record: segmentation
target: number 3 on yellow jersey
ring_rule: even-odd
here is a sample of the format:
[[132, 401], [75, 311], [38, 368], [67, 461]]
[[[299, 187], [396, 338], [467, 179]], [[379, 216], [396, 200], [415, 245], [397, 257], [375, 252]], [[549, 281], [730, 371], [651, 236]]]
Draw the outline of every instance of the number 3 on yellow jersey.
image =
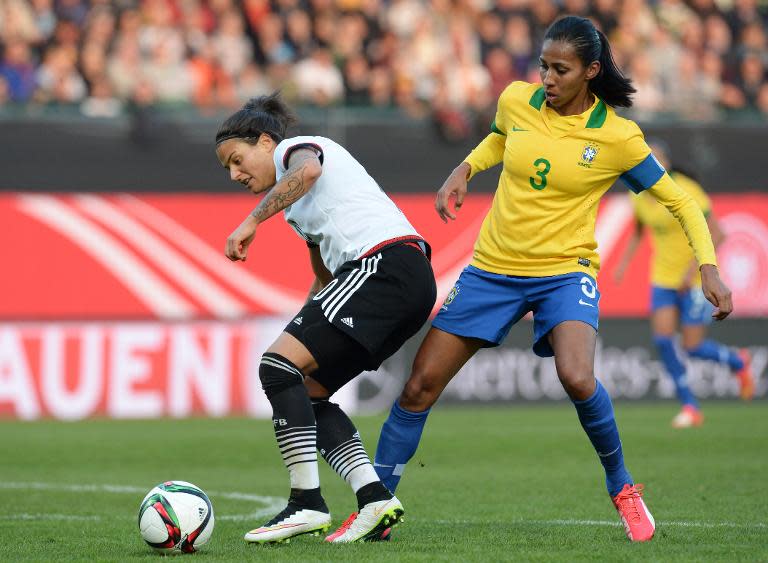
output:
[[[538, 190], [543, 190], [547, 185], [547, 180], [546, 175], [550, 172], [551, 166], [550, 162], [544, 158], [539, 158], [534, 161], [533, 165], [537, 168], [536, 175], [540, 178], [536, 179], [529, 176], [529, 181], [532, 188]], [[540, 170], [539, 168], [543, 166]]]

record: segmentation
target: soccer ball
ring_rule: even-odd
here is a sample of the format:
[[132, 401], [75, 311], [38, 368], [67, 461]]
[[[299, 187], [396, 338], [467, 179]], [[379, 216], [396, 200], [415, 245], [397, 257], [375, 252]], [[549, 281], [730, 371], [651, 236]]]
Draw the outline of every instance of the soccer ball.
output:
[[201, 489], [190, 483], [182, 481], [167, 481], [152, 488], [142, 501], [138, 516], [138, 523], [141, 535], [148, 545], [159, 552], [168, 553], [177, 550], [186, 553], [192, 553], [209, 540], [214, 527], [214, 515], [210, 500]]

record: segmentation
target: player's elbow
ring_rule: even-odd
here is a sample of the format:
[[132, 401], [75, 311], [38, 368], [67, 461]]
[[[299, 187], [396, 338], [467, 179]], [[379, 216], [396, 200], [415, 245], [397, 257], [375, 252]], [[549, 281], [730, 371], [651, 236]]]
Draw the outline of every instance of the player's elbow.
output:
[[310, 182], [314, 182], [321, 176], [322, 172], [322, 165], [318, 159], [310, 159], [305, 162], [304, 167], [304, 176], [306, 181]]

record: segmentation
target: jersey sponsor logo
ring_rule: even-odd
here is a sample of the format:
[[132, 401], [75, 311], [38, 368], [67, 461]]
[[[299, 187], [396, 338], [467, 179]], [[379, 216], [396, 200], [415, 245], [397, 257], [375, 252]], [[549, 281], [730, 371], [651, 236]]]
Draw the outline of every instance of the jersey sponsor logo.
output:
[[589, 306], [590, 307], [594, 307], [594, 304], [589, 303], [583, 300], [584, 299], [579, 299], [579, 302], [577, 302], [581, 305]]
[[511, 130], [511, 132], [525, 132], [529, 130], [522, 128], [518, 128], [517, 124], [513, 124]]
[[293, 323], [300, 326], [301, 325], [303, 321], [303, 317], [296, 317], [293, 321]]
[[347, 317], [339, 319], [341, 322], [352, 328], [354, 328], [353, 318], [351, 317]]
[[596, 143], [592, 142], [587, 142], [584, 147], [581, 154], [581, 161], [577, 164], [583, 167], [590, 168], [597, 155], [599, 151], [599, 147]]

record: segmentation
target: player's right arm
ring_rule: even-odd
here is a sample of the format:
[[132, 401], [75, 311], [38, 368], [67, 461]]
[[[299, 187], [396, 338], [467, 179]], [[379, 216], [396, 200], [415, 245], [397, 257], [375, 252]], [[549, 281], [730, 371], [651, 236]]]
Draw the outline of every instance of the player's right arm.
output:
[[491, 127], [492, 132], [483, 139], [464, 160], [461, 164], [453, 170], [437, 193], [435, 207], [438, 214], [445, 223], [449, 219], [456, 220], [456, 214], [450, 210], [449, 204], [450, 198], [455, 198], [454, 209], [457, 213], [462, 205], [467, 192], [467, 183], [475, 174], [497, 165], [503, 161], [506, 139], [503, 105], [509, 102], [511, 85], [499, 97], [495, 119]]
[[254, 239], [257, 228], [260, 224], [297, 201], [311, 189], [322, 173], [322, 164], [316, 149], [302, 147], [291, 153], [287, 170], [275, 184], [266, 194], [258, 205], [228, 238], [226, 243], [225, 254], [231, 261], [246, 260], [248, 248]]
[[323, 289], [333, 279], [333, 275], [327, 268], [323, 260], [318, 246], [308, 245], [309, 251], [310, 261], [315, 278], [309, 291], [307, 302], [311, 301], [313, 297]]

